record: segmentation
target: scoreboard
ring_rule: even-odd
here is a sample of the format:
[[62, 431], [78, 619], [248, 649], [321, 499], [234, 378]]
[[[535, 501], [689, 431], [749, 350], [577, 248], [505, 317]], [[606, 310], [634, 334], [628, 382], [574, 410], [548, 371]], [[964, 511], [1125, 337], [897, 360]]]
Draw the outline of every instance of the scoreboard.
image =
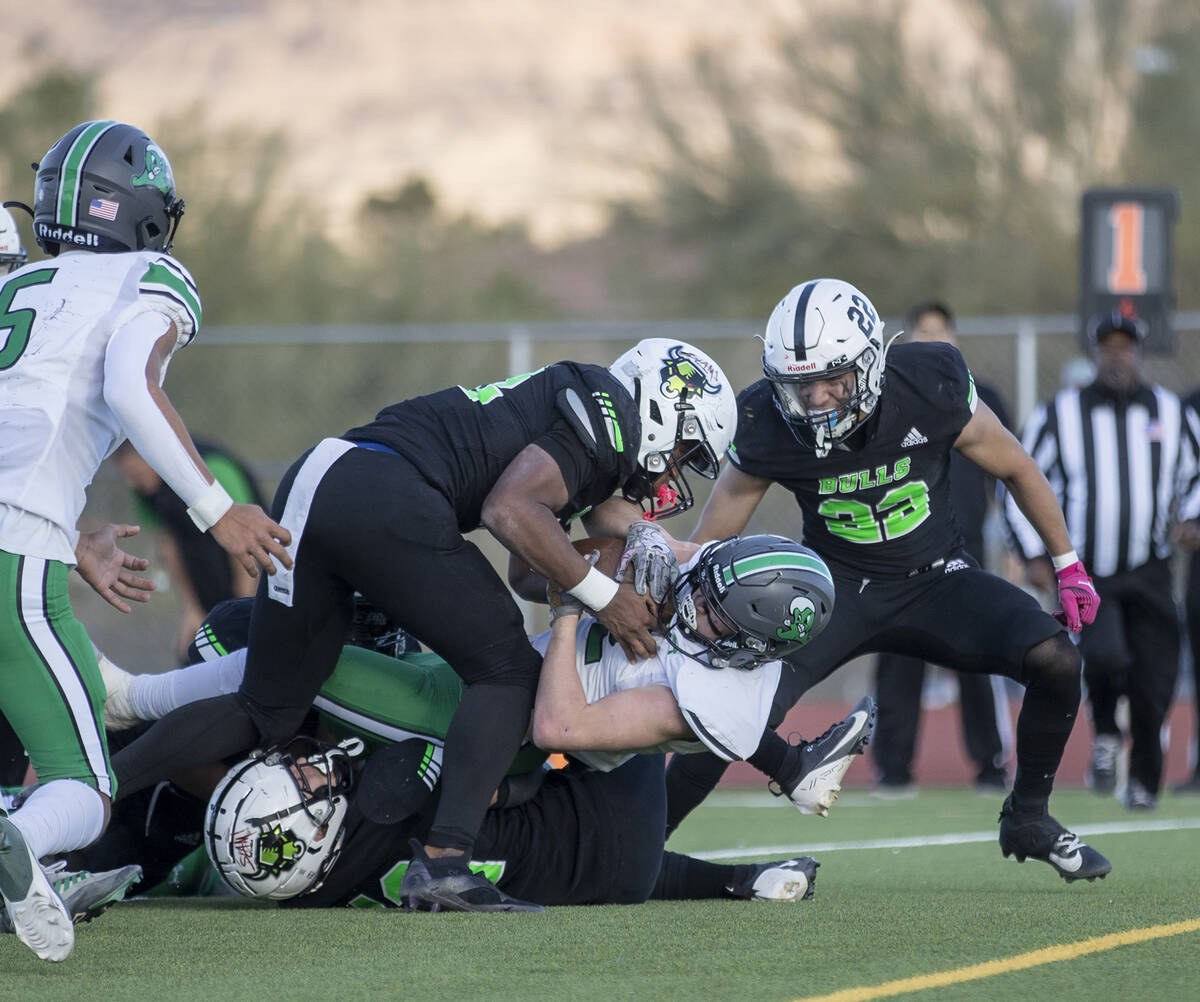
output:
[[1172, 227], [1179, 214], [1179, 192], [1170, 188], [1108, 188], [1087, 190], [1082, 197], [1080, 343], [1087, 350], [1086, 328], [1090, 317], [1115, 310], [1138, 317], [1147, 325], [1148, 335], [1143, 347], [1148, 352], [1171, 353], [1176, 339], [1169, 320], [1174, 301], [1172, 281]]

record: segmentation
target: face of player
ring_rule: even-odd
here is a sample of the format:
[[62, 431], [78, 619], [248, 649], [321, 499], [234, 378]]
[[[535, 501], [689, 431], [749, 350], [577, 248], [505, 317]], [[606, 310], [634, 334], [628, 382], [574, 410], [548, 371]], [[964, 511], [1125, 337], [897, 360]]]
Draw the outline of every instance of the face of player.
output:
[[808, 415], [821, 414], [831, 412], [841, 412], [848, 406], [856, 388], [856, 372], [851, 369], [833, 377], [800, 384], [796, 390], [800, 403]]
[[734, 629], [725, 625], [721, 619], [711, 610], [702, 594], [695, 594], [694, 601], [696, 612], [696, 631], [709, 640], [717, 640], [734, 634]]

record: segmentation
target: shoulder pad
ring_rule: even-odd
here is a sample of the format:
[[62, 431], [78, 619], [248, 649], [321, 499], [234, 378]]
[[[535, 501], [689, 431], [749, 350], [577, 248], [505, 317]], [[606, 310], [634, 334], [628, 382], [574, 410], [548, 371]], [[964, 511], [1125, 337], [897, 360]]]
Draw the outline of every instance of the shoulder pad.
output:
[[188, 344], [199, 331], [202, 320], [202, 310], [200, 298], [194, 281], [185, 267], [169, 255], [158, 255], [149, 259], [145, 270], [138, 279], [138, 294], [141, 301], [170, 317], [177, 327], [180, 346]]

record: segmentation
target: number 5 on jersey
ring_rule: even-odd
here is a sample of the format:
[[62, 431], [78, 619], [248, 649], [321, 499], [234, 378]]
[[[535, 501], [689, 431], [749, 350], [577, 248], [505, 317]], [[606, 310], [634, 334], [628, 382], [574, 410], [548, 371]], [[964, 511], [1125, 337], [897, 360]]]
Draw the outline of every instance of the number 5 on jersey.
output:
[[36, 318], [36, 310], [29, 308], [11, 309], [14, 297], [22, 290], [31, 286], [46, 284], [54, 279], [57, 269], [50, 268], [34, 271], [7, 281], [0, 289], [0, 338], [7, 334], [0, 352], [0, 371], [9, 369], [17, 362], [27, 347], [33, 322]]

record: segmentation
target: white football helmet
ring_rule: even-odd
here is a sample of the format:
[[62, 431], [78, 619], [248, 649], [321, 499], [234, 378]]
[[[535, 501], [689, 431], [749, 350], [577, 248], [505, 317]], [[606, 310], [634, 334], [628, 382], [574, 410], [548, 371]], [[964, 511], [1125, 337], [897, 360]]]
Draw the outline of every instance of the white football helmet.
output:
[[[764, 333], [763, 370], [774, 391], [776, 406], [799, 440], [823, 458], [836, 443], [844, 439], [875, 410], [883, 384], [886, 350], [882, 342], [884, 325], [867, 296], [849, 283], [834, 279], [817, 279], [795, 286], [774, 309]], [[852, 375], [854, 380], [844, 398], [831, 407], [828, 395], [814, 395], [815, 384]]]
[[[685, 343], [671, 339], [651, 338], [641, 341], [611, 364], [610, 370], [633, 397], [641, 420], [641, 437], [637, 453], [637, 470], [624, 487], [625, 498], [646, 508], [646, 518], [657, 519], [686, 511], [695, 501], [683, 471], [685, 466], [709, 480], [716, 477], [721, 459], [733, 440], [737, 420], [736, 397], [723, 371], [708, 355]], [[677, 446], [687, 442], [688, 448], [676, 454]], [[666, 474], [666, 482], [656, 488], [655, 483]]]
[[[362, 752], [363, 742], [353, 737], [334, 747], [303, 738], [288, 747], [299, 749], [257, 753], [233, 767], [213, 792], [205, 813], [204, 840], [210, 861], [230, 888], [247, 897], [288, 899], [318, 889], [340, 853], [345, 834], [343, 827], [353, 785], [352, 757]], [[308, 766], [324, 781], [314, 786], [309, 777]]]
[[14, 219], [6, 208], [0, 207], [0, 274], [6, 274], [24, 265], [27, 260], [27, 253], [22, 243], [18, 229]]

